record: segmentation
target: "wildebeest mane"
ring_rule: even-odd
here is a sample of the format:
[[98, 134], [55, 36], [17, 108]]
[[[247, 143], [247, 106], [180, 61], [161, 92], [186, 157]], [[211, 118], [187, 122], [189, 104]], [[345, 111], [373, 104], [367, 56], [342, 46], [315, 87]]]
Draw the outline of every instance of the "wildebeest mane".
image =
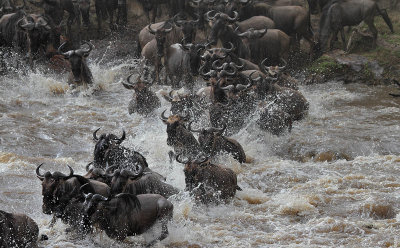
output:
[[26, 14], [23, 10], [19, 10], [19, 11], [12, 15], [9, 18], [5, 28], [6, 32], [7, 33], [3, 34], [3, 38], [7, 43], [10, 42], [14, 41], [14, 38], [16, 34], [19, 30], [18, 31], [19, 27], [15, 24], [26, 16]]
[[[124, 201], [119, 201], [119, 205], [118, 206], [114, 206], [109, 210], [116, 211], [120, 211], [123, 209], [136, 209], [138, 212], [141, 208], [141, 205], [139, 200], [135, 195], [127, 193], [122, 193], [115, 196], [115, 198], [118, 198], [123, 200]], [[125, 204], [125, 206], [121, 206], [121, 204]], [[113, 198], [108, 198], [111, 199]]]

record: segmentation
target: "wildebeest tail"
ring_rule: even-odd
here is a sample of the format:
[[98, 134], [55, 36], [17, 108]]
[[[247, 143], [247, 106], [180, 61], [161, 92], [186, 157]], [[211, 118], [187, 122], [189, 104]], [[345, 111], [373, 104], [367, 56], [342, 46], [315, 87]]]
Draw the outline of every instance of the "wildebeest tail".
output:
[[379, 16], [380, 14], [390, 29], [392, 33], [394, 33], [393, 26], [391, 21], [387, 13], [386, 9], [378, 9], [380, 8], [376, 5], [377, 10], [379, 14]]

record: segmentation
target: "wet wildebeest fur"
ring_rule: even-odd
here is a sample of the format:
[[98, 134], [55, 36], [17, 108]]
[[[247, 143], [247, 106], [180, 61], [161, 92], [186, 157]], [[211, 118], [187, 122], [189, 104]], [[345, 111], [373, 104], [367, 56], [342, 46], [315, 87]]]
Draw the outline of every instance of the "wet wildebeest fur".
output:
[[235, 196], [236, 190], [241, 190], [237, 183], [237, 177], [234, 171], [228, 168], [224, 168], [218, 165], [212, 164], [209, 159], [210, 158], [205, 157], [201, 159], [182, 161], [179, 154], [176, 159], [180, 163], [185, 164], [184, 171], [185, 176], [186, 190], [190, 191], [194, 195], [196, 199], [205, 204], [212, 203], [228, 202]]
[[137, 113], [141, 115], [148, 115], [154, 111], [157, 108], [161, 106], [161, 102], [155, 93], [151, 91], [150, 86], [152, 85], [147, 82], [142, 80], [139, 75], [135, 83], [131, 82], [130, 79], [133, 76], [131, 75], [127, 78], [127, 82], [122, 82], [123, 86], [127, 89], [135, 91], [133, 98], [129, 103], [128, 110], [129, 114]]
[[10, 213], [0, 210], [0, 247], [4, 248], [25, 247], [35, 248], [37, 245], [39, 230], [38, 226], [33, 219], [24, 214], [16, 214]]
[[183, 117], [179, 115], [172, 115], [167, 118], [165, 115], [165, 109], [160, 116], [162, 120], [167, 126], [167, 136], [168, 134], [167, 143], [168, 145], [174, 148], [175, 153], [183, 153], [184, 156], [196, 156], [201, 150], [200, 146], [198, 142], [194, 136], [185, 126], [185, 124], [188, 120], [188, 115]]
[[337, 37], [338, 32], [341, 31], [341, 35], [344, 47], [346, 46], [343, 28], [346, 26], [354, 26], [364, 21], [368, 26], [373, 35], [375, 45], [378, 33], [374, 23], [374, 16], [381, 15], [393, 34], [393, 26], [390, 19], [385, 10], [381, 10], [376, 2], [371, 0], [350, 0], [346, 1], [338, 0], [332, 0], [324, 6], [320, 21], [320, 27], [319, 40], [322, 51], [323, 51], [327, 48], [333, 37]]
[[90, 216], [92, 224], [99, 226], [111, 238], [122, 241], [127, 237], [144, 233], [154, 225], [158, 220], [162, 225], [162, 231], [160, 236], [156, 240], [164, 240], [168, 235], [168, 222], [173, 218], [173, 204], [162, 196], [155, 194], [134, 195], [130, 194], [119, 194], [111, 198], [106, 198], [97, 194], [87, 194], [85, 202], [85, 212]]
[[100, 128], [93, 133], [93, 137], [96, 144], [94, 150], [94, 167], [103, 168], [114, 166], [118, 169], [126, 169], [134, 171], [136, 170], [138, 165], [146, 169], [148, 166], [146, 159], [140, 153], [131, 150], [120, 145], [124, 141], [126, 137], [125, 130], [120, 138], [113, 134], [103, 134], [99, 137], [97, 137], [97, 133]]
[[91, 72], [87, 64], [86, 58], [88, 57], [93, 48], [93, 45], [89, 43], [85, 43], [90, 47], [87, 49], [82, 48], [75, 50], [71, 50], [67, 52], [62, 52], [62, 48], [67, 43], [63, 43], [58, 49], [58, 52], [64, 56], [69, 62], [71, 66], [71, 75], [68, 82], [71, 86], [75, 87], [82, 84], [89, 85], [93, 84], [93, 77]]
[[166, 198], [168, 198], [172, 195], [176, 194], [180, 191], [172, 186], [164, 182], [164, 178], [160, 178], [160, 175], [157, 173], [147, 172], [143, 172], [143, 169], [136, 173], [126, 170], [115, 170], [113, 174], [107, 176], [112, 177], [111, 184], [111, 194], [114, 195], [121, 193], [128, 193], [136, 195], [145, 194], [157, 194], [161, 195]]
[[[72, 226], [75, 228], [82, 234], [89, 232], [88, 225], [84, 218], [80, 219], [75, 212], [69, 212], [65, 210], [68, 209], [79, 207], [79, 200], [82, 196], [81, 187], [86, 185], [86, 190], [108, 197], [111, 189], [105, 184], [101, 182], [93, 180], [90, 180], [78, 175], [74, 175], [73, 169], [69, 166], [70, 174], [66, 175], [60, 172], [56, 172], [50, 173], [49, 171], [44, 174], [40, 174], [39, 170], [43, 163], [36, 168], [37, 177], [42, 181], [42, 189], [43, 201], [42, 210], [44, 214], [50, 214], [54, 213], [56, 218], [61, 218], [63, 222], [76, 224], [78, 226]], [[74, 201], [78, 199], [78, 202]]]
[[235, 159], [241, 163], [246, 162], [246, 156], [243, 147], [236, 140], [223, 136], [222, 134], [226, 128], [217, 128], [213, 127], [196, 130], [191, 127], [192, 121], [189, 125], [189, 129], [190, 131], [199, 133], [198, 140], [203, 152], [209, 157], [213, 157], [221, 152], [225, 152], [231, 154]]

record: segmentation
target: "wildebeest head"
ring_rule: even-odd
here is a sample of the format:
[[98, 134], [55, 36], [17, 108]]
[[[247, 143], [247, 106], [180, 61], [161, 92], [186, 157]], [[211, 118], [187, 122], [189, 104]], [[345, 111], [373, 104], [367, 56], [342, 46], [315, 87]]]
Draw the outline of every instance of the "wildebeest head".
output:
[[115, 170], [113, 174], [108, 174], [107, 176], [111, 178], [111, 192], [110, 190], [111, 195], [115, 195], [123, 192], [126, 185], [133, 180], [134, 180], [142, 176], [144, 168], [140, 164], [136, 164], [137, 171], [133, 172], [129, 170], [124, 169], [122, 170], [118, 170], [120, 169]]
[[219, 128], [212, 127], [199, 129], [193, 129], [192, 126], [192, 122], [190, 122], [188, 128], [191, 132], [194, 132], [199, 133], [198, 139], [199, 143], [203, 150], [204, 151], [209, 155], [212, 151], [213, 147], [212, 147], [215, 141], [216, 137], [221, 136], [225, 130], [226, 126]]
[[88, 57], [93, 48], [93, 45], [89, 43], [84, 43], [88, 45], [87, 49], [82, 48], [75, 50], [71, 50], [65, 53], [61, 52], [62, 48], [67, 43], [65, 42], [58, 48], [58, 52], [64, 56], [65, 58], [69, 60], [71, 67], [72, 73], [74, 78], [74, 82], [77, 83], [84, 81], [88, 83], [92, 83], [92, 76], [86, 64], [85, 58]]
[[174, 18], [174, 23], [179, 27], [182, 29], [183, 38], [182, 41], [183, 44], [186, 44], [194, 42], [196, 34], [196, 29], [199, 22], [199, 18], [198, 18], [195, 20], [176, 20], [176, 18]]
[[258, 39], [262, 37], [266, 32], [267, 34], [267, 29], [256, 30], [253, 28], [248, 29], [247, 31], [242, 33], [238, 32], [238, 27], [235, 31], [235, 32], [238, 36], [243, 38], [244, 37], [248, 39]]
[[200, 156], [196, 159], [187, 158], [184, 160], [182, 160], [182, 154], [178, 154], [176, 158], [177, 162], [184, 164], [184, 170], [185, 178], [186, 190], [191, 191], [192, 191], [194, 187], [196, 187], [198, 182], [202, 180], [197, 177], [201, 177], [199, 167], [204, 166], [211, 164], [211, 162], [209, 158], [205, 156]]
[[109, 181], [105, 170], [101, 168], [91, 167], [94, 163], [93, 161], [86, 166], [86, 170], [87, 172], [83, 177], [88, 178], [86, 179], [91, 179], [105, 183], [109, 185], [110, 179]]
[[249, 76], [248, 78], [251, 83], [251, 84], [255, 86], [255, 91], [258, 96], [262, 98], [266, 96], [273, 88], [272, 86], [273, 82], [279, 80], [276, 78], [268, 76], [264, 78], [263, 78], [260, 76], [256, 78], [253, 78], [252, 75], [257, 72], [255, 71], [253, 71]]
[[48, 171], [44, 174], [40, 174], [40, 167], [44, 164], [40, 164], [36, 169], [36, 173], [38, 178], [42, 181], [42, 187], [43, 203], [42, 207], [43, 213], [47, 214], [51, 214], [55, 209], [59, 203], [60, 199], [66, 192], [62, 192], [60, 186], [65, 183], [65, 181], [72, 177], [74, 173], [73, 169], [68, 165], [67, 165], [70, 171], [70, 175], [66, 175], [60, 172], [55, 172], [51, 173]]
[[99, 194], [96, 194], [90, 193], [85, 195], [85, 200], [83, 205], [84, 209], [84, 212], [89, 216], [91, 216], [95, 211], [99, 203], [100, 202], [104, 201], [108, 201], [109, 199]]
[[167, 125], [167, 132], [168, 136], [167, 140], [167, 144], [171, 146], [177, 145], [178, 140], [183, 137], [178, 137], [178, 128], [181, 128], [186, 129], [184, 125], [188, 120], [189, 122], [189, 113], [185, 116], [176, 115], [172, 115], [168, 117], [165, 116], [165, 111], [167, 110], [164, 110], [161, 115], [161, 118], [163, 122]]
[[203, 44], [185, 44], [181, 47], [189, 53], [189, 58], [191, 73], [193, 76], [197, 76], [201, 62], [201, 54], [204, 49], [205, 49], [205, 45]]
[[[169, 23], [166, 22], [166, 24], [160, 28], [159, 28], [155, 30], [151, 28], [151, 24], [148, 25], [148, 29], [151, 34], [155, 35], [155, 37], [157, 44], [157, 55], [160, 57], [164, 56], [164, 47], [166, 42], [167, 36], [167, 34], [173, 30], [173, 26]], [[168, 28], [165, 27], [169, 25], [171, 26]]]
[[210, 14], [214, 11], [210, 11], [206, 13], [207, 18], [209, 21], [213, 21], [211, 28], [210, 34], [208, 38], [209, 44], [214, 45], [216, 45], [218, 38], [222, 32], [223, 32], [228, 28], [228, 24], [232, 22], [235, 22], [238, 18], [238, 13], [234, 11], [234, 17], [231, 17], [224, 13], [219, 12], [217, 13], [213, 16]]
[[126, 136], [124, 129], [121, 138], [118, 138], [116, 135], [112, 134], [103, 134], [99, 137], [97, 137], [97, 132], [98, 132], [100, 128], [96, 130], [95, 130], [93, 134], [93, 138], [96, 143], [94, 151], [94, 161], [96, 166], [105, 168], [105, 166], [108, 154], [111, 150], [118, 146], [125, 140]]
[[126, 89], [135, 90], [136, 93], [140, 93], [140, 92], [148, 90], [149, 84], [148, 82], [142, 80], [140, 74], [137, 78], [136, 82], [131, 82], [131, 77], [135, 74], [131, 74], [127, 79], [125, 83], [124, 80], [122, 83], [123, 85]]
[[265, 65], [265, 61], [267, 61], [268, 57], [261, 62], [261, 63], [259, 67], [263, 73], [267, 74], [265, 75], [270, 75], [271, 77], [275, 77], [279, 76], [282, 71], [286, 68], [287, 64], [287, 63], [282, 57], [281, 60], [284, 66], [275, 65], [277, 66], [267, 66]]

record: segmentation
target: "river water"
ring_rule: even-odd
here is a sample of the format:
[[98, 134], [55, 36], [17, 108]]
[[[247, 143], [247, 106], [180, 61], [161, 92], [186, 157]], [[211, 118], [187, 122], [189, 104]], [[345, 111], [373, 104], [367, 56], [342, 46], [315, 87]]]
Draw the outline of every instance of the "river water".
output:
[[[91, 161], [94, 147], [92, 132], [100, 127], [100, 132], [112, 132], [120, 136], [123, 128], [127, 133], [127, 139], [122, 145], [140, 151], [148, 160], [150, 168], [166, 176], [167, 181], [183, 191], [170, 199], [174, 205], [174, 217], [169, 226], [170, 236], [155, 247], [387, 247], [400, 245], [399, 207], [400, 137], [400, 101], [387, 95], [395, 89], [390, 86], [371, 87], [360, 84], [345, 85], [341, 82], [328, 82], [324, 84], [301, 86], [300, 89], [310, 103], [309, 115], [302, 121], [295, 124], [291, 132], [278, 137], [260, 131], [255, 123], [256, 117], [250, 117], [248, 126], [232, 137], [241, 143], [252, 162], [241, 165], [227, 156], [219, 160], [238, 174], [238, 183], [242, 189], [230, 204], [215, 206], [197, 205], [184, 190], [183, 165], [176, 162], [170, 164], [167, 153], [170, 149], [166, 143], [166, 127], [158, 116], [170, 104], [162, 99], [162, 105], [153, 116], [147, 117], [128, 114], [127, 108], [132, 92], [124, 88], [120, 83], [131, 71], [135, 71], [137, 60], [126, 59], [107, 61], [104, 55], [90, 58], [89, 64], [99, 91], [85, 90], [77, 94], [71, 94], [66, 85], [66, 75], [52, 74], [48, 72], [17, 69], [0, 77], [0, 209], [27, 214], [37, 222], [42, 232], [50, 237], [39, 244], [46, 247], [141, 247], [152, 238], [153, 233], [127, 238], [122, 244], [112, 240], [98, 230], [83, 240], [65, 232], [66, 225], [59, 221], [52, 229], [48, 227], [51, 217], [41, 212], [42, 197], [40, 180], [36, 178], [35, 169], [37, 165], [44, 162], [43, 170], [68, 172], [67, 164], [73, 167], [77, 174], [85, 174], [85, 164]], [[158, 92], [168, 87], [155, 86], [154, 90]]]

